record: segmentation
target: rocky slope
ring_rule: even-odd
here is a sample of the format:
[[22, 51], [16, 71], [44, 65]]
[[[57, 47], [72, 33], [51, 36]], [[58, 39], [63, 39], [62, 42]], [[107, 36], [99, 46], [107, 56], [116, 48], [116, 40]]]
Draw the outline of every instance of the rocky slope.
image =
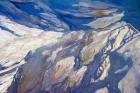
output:
[[[9, 93], [82, 93], [103, 93], [102, 90], [106, 93], [139, 93], [139, 81], [140, 75], [139, 68], [140, 70], [139, 52], [140, 44], [139, 40], [140, 38], [139, 33], [130, 25], [123, 22], [114, 25], [110, 27], [110, 29], [102, 31], [95, 31], [95, 30], [87, 32], [81, 31], [74, 31], [69, 33], [55, 32], [44, 32], [41, 30], [32, 28], [28, 28], [22, 25], [15, 23], [14, 29], [22, 29], [22, 35], [20, 32], [20, 37], [5, 31], [1, 28], [1, 34], [3, 34], [1, 38], [2, 42], [0, 53], [1, 64], [0, 79], [1, 83], [0, 87], [1, 93], [5, 93], [6, 91]], [[2, 16], [1, 17], [5, 20], [5, 24], [10, 28], [13, 24], [9, 23], [12, 22], [6, 18]], [[116, 27], [116, 25], [121, 23], [120, 27]], [[18, 33], [20, 31], [14, 30]], [[33, 31], [37, 31], [34, 34]]]
[[[7, 16], [4, 11], [0, 11], [0, 53], [0, 93], [140, 93], [140, 56], [140, 35], [139, 31], [130, 24], [122, 20], [122, 17], [126, 15], [124, 13], [120, 7], [102, 2], [96, 2], [94, 7], [90, 6], [90, 4], [84, 3], [79, 3], [73, 5], [76, 7], [86, 7], [84, 8], [86, 12], [82, 12], [73, 13], [76, 11], [63, 10], [54, 8], [53, 11], [55, 11], [65, 18], [60, 20], [58, 16], [53, 15], [50, 19], [47, 17], [46, 21], [41, 20], [37, 14], [41, 14], [36, 11], [33, 15], [35, 16], [27, 17], [31, 14], [24, 11], [14, 4], [16, 3], [27, 3], [34, 2], [34, 0], [7, 0], [3, 2], [0, 0], [0, 7], [6, 10], [9, 15]], [[91, 13], [86, 11], [87, 7], [93, 8], [95, 10]], [[87, 18], [92, 16], [97, 17], [93, 20], [87, 21]], [[24, 21], [15, 18], [9, 14], [17, 15], [15, 16], [24, 19]], [[42, 6], [44, 0], [36, 0], [41, 2], [35, 3]], [[3, 4], [7, 4], [11, 7], [14, 7], [11, 10]], [[39, 20], [33, 21], [32, 18], [37, 18], [38, 16]], [[55, 22], [58, 24], [49, 24], [51, 23], [50, 20]], [[55, 4], [60, 4], [59, 0], [56, 0]], [[85, 25], [86, 26], [90, 27], [90, 30], [85, 29]], [[42, 25], [46, 27], [49, 25], [49, 28], [42, 28]], [[47, 24], [41, 23], [47, 21], [50, 22]], [[112, 9], [108, 9], [108, 7], [113, 7]], [[72, 20], [69, 19], [70, 16], [71, 15]], [[9, 1], [15, 2], [13, 4]], [[79, 21], [82, 19], [86, 21]], [[61, 25], [58, 25], [60, 21]], [[46, 15], [48, 12], [45, 11]], [[47, 7], [42, 7], [45, 9]], [[52, 31], [50, 27], [54, 30]], [[50, 7], [52, 3], [51, 1]], [[14, 14], [16, 13], [20, 15]], [[65, 14], [69, 16], [65, 16]]]

